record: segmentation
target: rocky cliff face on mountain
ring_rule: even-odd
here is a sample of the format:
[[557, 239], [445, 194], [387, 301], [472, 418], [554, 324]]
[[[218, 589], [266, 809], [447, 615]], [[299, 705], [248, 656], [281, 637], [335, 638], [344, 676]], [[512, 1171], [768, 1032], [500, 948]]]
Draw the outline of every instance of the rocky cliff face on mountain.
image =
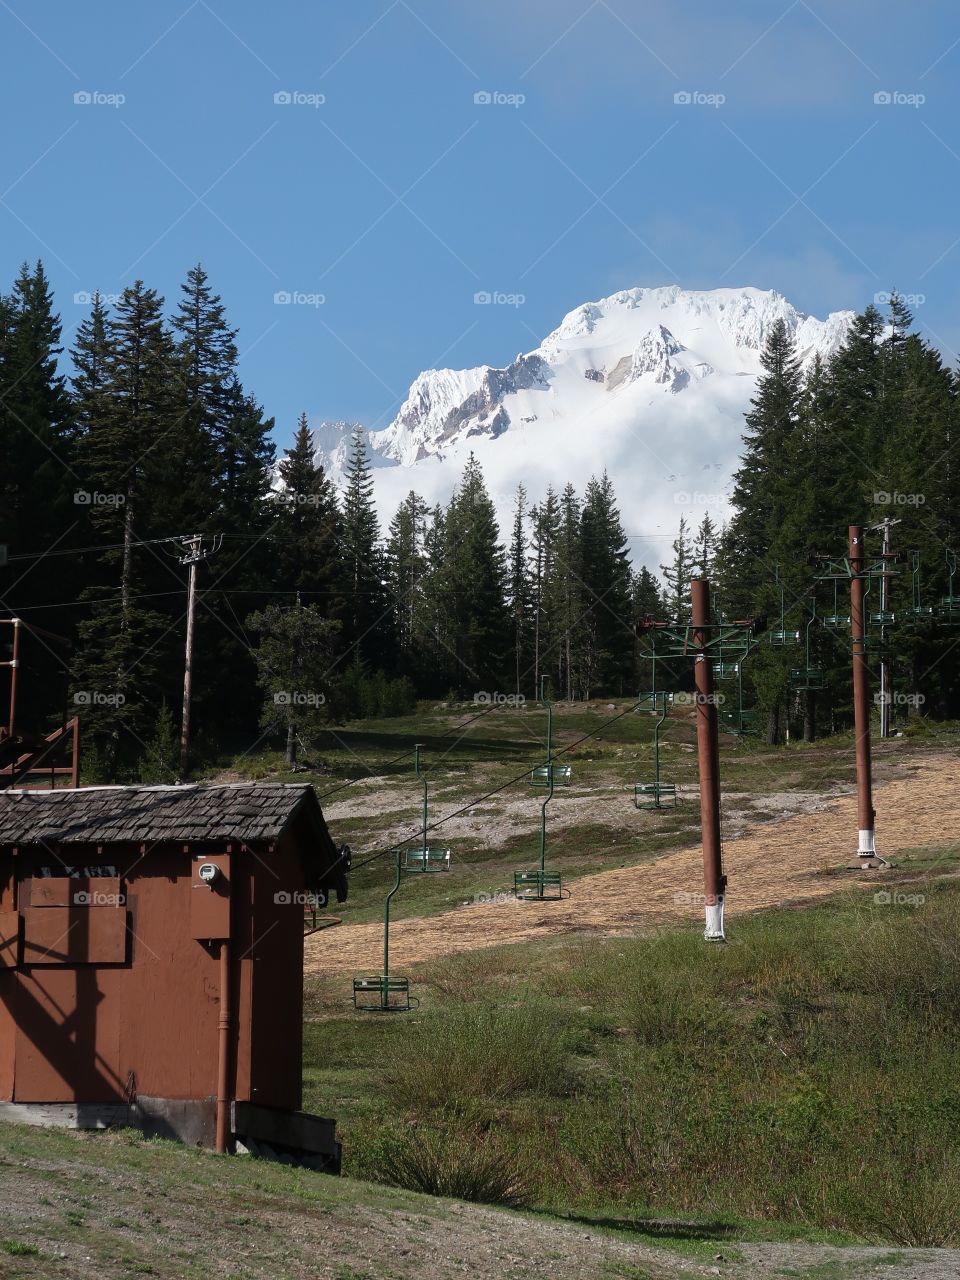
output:
[[[519, 478], [530, 490], [570, 479], [579, 484], [589, 473], [608, 469], [629, 510], [628, 490], [642, 470], [645, 489], [657, 488], [660, 506], [673, 491], [673, 506], [705, 472], [711, 475], [712, 514], [722, 514], [723, 496], [739, 452], [742, 421], [760, 371], [760, 355], [773, 322], [784, 320], [805, 366], [818, 355], [827, 360], [843, 340], [854, 312], [834, 312], [822, 320], [801, 313], [778, 292], [753, 288], [692, 291], [672, 286], [626, 290], [573, 309], [534, 351], [519, 355], [505, 368], [486, 366], [465, 370], [429, 370], [418, 375], [392, 423], [367, 435], [370, 457], [378, 468], [378, 497], [385, 510], [412, 487], [434, 501], [448, 495], [470, 450], [478, 454], [502, 508]], [[316, 454], [336, 480], [341, 478], [351, 424], [322, 422], [314, 428]]]

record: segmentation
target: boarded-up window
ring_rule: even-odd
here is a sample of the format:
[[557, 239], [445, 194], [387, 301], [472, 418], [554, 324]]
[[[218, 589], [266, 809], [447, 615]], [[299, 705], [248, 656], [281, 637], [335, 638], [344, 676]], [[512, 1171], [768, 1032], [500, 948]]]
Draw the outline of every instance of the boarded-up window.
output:
[[32, 879], [24, 896], [28, 902], [23, 911], [23, 942], [22, 963], [30, 965], [124, 964], [127, 957], [127, 916], [120, 878], [94, 878], [50, 877]]

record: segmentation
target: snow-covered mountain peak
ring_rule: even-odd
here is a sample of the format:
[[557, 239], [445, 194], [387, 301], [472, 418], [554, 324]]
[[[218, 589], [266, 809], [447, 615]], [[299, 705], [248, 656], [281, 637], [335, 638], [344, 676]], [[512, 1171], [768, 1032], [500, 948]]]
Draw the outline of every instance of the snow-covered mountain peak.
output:
[[[843, 341], [854, 312], [835, 312], [823, 320], [801, 313], [779, 292], [749, 287], [693, 291], [672, 285], [624, 290], [572, 309], [539, 345], [502, 368], [486, 365], [464, 370], [428, 370], [417, 376], [391, 424], [367, 435], [371, 456], [381, 470], [378, 479], [385, 509], [412, 486], [435, 500], [450, 492], [468, 451], [476, 451], [507, 508], [506, 492], [521, 478], [532, 492], [539, 482], [581, 480], [606, 466], [620, 490], [641, 462], [647, 488], [651, 475], [675, 486], [677, 476], [732, 473], [739, 451], [743, 417], [761, 368], [760, 356], [774, 322], [783, 320], [806, 367], [818, 356], [827, 360]], [[314, 436], [318, 456], [336, 477], [343, 469], [345, 424], [322, 423]], [[392, 478], [392, 470], [415, 467], [421, 475]], [[714, 514], [722, 514], [723, 495], [712, 494]]]

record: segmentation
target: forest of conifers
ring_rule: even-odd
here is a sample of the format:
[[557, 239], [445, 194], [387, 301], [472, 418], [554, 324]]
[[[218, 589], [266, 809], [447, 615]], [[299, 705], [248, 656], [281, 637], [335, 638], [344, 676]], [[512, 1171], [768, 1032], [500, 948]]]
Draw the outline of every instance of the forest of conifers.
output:
[[[324, 728], [352, 717], [403, 714], [420, 698], [535, 695], [544, 676], [554, 697], [628, 696], [650, 683], [650, 665], [635, 627], [642, 618], [686, 619], [691, 575], [709, 574], [717, 607], [729, 619], [766, 615], [771, 627], [806, 634], [815, 599], [819, 615], [844, 610], [814, 559], [817, 553], [844, 556], [847, 525], [897, 518], [892, 544], [906, 553], [890, 582], [890, 651], [897, 708], [937, 719], [960, 713], [960, 609], [951, 621], [949, 569], [959, 543], [957, 445], [958, 380], [896, 294], [884, 312], [867, 307], [832, 360], [804, 367], [782, 323], [767, 334], [761, 377], [748, 415], [729, 519], [719, 528], [707, 512], [690, 528], [684, 520], [659, 575], [632, 563], [613, 485], [602, 469], [581, 491], [517, 492], [512, 527], [500, 530], [479, 464], [471, 456], [449, 503], [432, 509], [413, 491], [381, 529], [362, 432], [355, 433], [344, 485], [337, 489], [316, 463], [305, 416], [290, 447], [276, 457], [272, 420], [239, 380], [236, 334], [202, 267], [190, 269], [174, 307], [138, 281], [109, 308], [96, 298], [68, 349], [43, 265], [25, 266], [0, 307], [0, 617], [20, 616], [34, 628], [23, 656], [20, 719], [42, 730], [81, 709], [85, 779], [172, 781], [182, 692], [185, 600], [184, 536], [203, 534], [210, 556], [199, 565], [195, 645], [193, 754], [198, 762], [273, 744], [321, 754]], [[760, 644], [744, 665], [744, 698], [760, 712], [768, 738], [841, 729], [849, 723], [849, 639], [816, 623], [810, 629], [810, 659], [827, 673], [825, 689], [813, 695], [792, 688], [790, 671], [808, 661], [804, 647]], [[689, 687], [689, 663], [657, 664], [664, 687]], [[879, 608], [879, 584], [872, 582], [870, 607]]]

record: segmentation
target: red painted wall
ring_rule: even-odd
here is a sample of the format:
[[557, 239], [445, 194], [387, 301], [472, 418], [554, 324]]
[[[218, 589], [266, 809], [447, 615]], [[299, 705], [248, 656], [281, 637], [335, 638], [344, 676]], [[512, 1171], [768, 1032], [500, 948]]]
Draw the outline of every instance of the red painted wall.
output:
[[[219, 1004], [219, 943], [197, 940], [193, 894], [209, 890], [195, 889], [194, 856], [220, 850], [154, 849], [145, 855], [117, 846], [102, 853], [70, 847], [59, 854], [74, 867], [115, 868], [124, 902], [111, 903], [118, 882], [93, 876], [73, 882], [89, 901], [62, 905], [38, 874], [43, 867], [62, 871], [47, 850], [26, 848], [13, 860], [10, 849], [0, 849], [0, 916], [16, 907], [22, 920], [18, 968], [0, 968], [0, 1099], [27, 1102], [124, 1102], [132, 1093], [178, 1099], [208, 1098], [216, 1094]], [[302, 861], [290, 837], [272, 853], [234, 852], [227, 861], [231, 881], [235, 1098], [268, 1106], [297, 1109], [301, 1101], [303, 949], [302, 908], [294, 897], [303, 888]], [[126, 926], [125, 955], [117, 956], [115, 923], [122, 912]], [[41, 955], [50, 963], [22, 963]], [[52, 906], [36, 905], [52, 896]]]

